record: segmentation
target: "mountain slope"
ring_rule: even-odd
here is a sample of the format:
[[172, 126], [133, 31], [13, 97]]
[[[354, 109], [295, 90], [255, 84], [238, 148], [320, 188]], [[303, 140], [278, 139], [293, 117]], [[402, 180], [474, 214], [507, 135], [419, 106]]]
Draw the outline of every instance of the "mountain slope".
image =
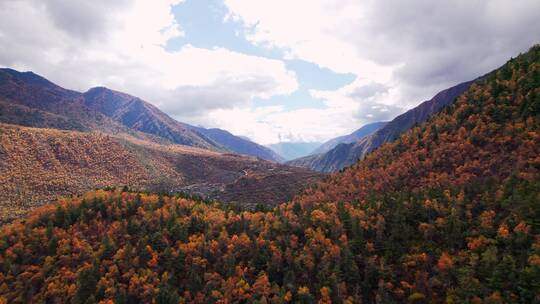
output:
[[375, 122], [373, 123], [367, 124], [355, 131], [350, 134], [338, 137], [331, 139], [324, 143], [317, 149], [310, 154], [314, 154], [312, 155], [325, 153], [342, 143], [345, 144], [352, 143], [356, 142], [369, 135], [370, 135], [385, 126], [389, 122]]
[[[182, 143], [197, 147], [217, 150], [221, 148], [209, 140], [170, 118], [151, 105], [127, 94], [117, 93], [118, 98], [100, 102], [96, 100], [99, 95], [91, 94], [100, 90], [92, 90], [84, 94], [62, 88], [56, 85], [42, 77], [31, 72], [22, 73], [11, 69], [0, 69], [0, 101], [3, 107], [9, 110], [5, 112], [12, 115], [0, 115], [0, 122], [23, 124], [27, 126], [55, 128], [59, 127], [79, 131], [99, 131], [112, 134], [125, 134], [145, 139], [156, 139], [157, 136], [176, 143]], [[121, 109], [127, 112], [122, 115], [110, 115]], [[131, 111], [127, 111], [124, 104], [131, 104]], [[141, 112], [133, 111], [134, 108]]]
[[56, 85], [42, 77], [31, 72], [22, 73], [11, 69], [0, 69], [0, 122], [35, 127], [53, 128], [82, 131], [99, 131], [112, 134], [124, 134], [144, 139], [185, 145], [218, 151], [228, 151], [241, 154], [256, 156], [266, 160], [279, 161], [279, 157], [265, 147], [233, 135], [223, 130], [198, 128], [176, 121], [151, 104], [133, 96], [101, 87], [93, 88], [84, 93], [67, 90]]
[[[4, 221], [18, 216], [37, 206], [53, 200], [60, 195], [77, 194], [96, 188], [128, 185], [134, 189], [160, 191], [182, 191], [228, 202], [237, 202], [245, 205], [272, 204], [288, 199], [308, 184], [318, 179], [319, 174], [303, 169], [295, 168], [247, 157], [176, 145], [161, 145], [125, 136], [117, 137], [94, 132], [86, 133], [48, 129], [36, 129], [0, 124], [0, 191], [2, 198], [0, 205], [0, 220]], [[273, 186], [280, 190], [280, 196], [273, 195]], [[245, 185], [251, 185], [252, 189]]]
[[[332, 188], [346, 184], [353, 180], [356, 185], [351, 193], [337, 189], [330, 191], [324, 190], [325, 186], [320, 186], [317, 191], [322, 189], [329, 200], [352, 200], [358, 196], [364, 196], [373, 191], [398, 191], [405, 188], [415, 192], [426, 188], [446, 186], [457, 187], [471, 187], [471, 183], [493, 179], [500, 182], [515, 174], [520, 178], [528, 179], [538, 174], [540, 157], [540, 63], [540, 46], [535, 46], [527, 53], [511, 60], [501, 68], [485, 76], [474, 84], [451, 105], [433, 116], [428, 121], [413, 128], [401, 135], [397, 140], [385, 144], [361, 161], [333, 176], [328, 182], [328, 187]], [[322, 197], [316, 196], [315, 200], [320, 201]]]
[[279, 157], [264, 147], [248, 140], [235, 136], [228, 132], [220, 129], [207, 129], [193, 126], [176, 121], [152, 105], [136, 97], [101, 87], [89, 89], [89, 92], [84, 93], [85, 105], [115, 120], [128, 127], [145, 133], [149, 133], [169, 140], [174, 143], [192, 146], [198, 146], [196, 141], [202, 139], [212, 148], [216, 148], [240, 154], [256, 156], [262, 159], [274, 161], [280, 161]]
[[404, 133], [394, 142], [386, 144], [343, 172], [335, 174], [292, 201], [267, 212], [236, 212], [218, 204], [210, 204], [182, 198], [139, 193], [100, 191], [61, 201], [36, 212], [25, 221], [3, 228], [0, 237], [0, 295], [5, 302], [84, 302], [237, 303], [534, 303], [540, 302], [540, 132], [540, 46], [535, 46], [528, 53], [519, 56], [475, 84], [453, 104], [424, 123]]
[[271, 149], [276, 153], [282, 156], [285, 160], [290, 160], [311, 154], [320, 144], [316, 142], [279, 142], [281, 143], [271, 144], [267, 147]]
[[83, 94], [84, 104], [87, 107], [111, 118], [115, 121], [131, 129], [150, 134], [166, 139], [173, 143], [210, 149], [219, 150], [220, 146], [205, 136], [193, 130], [189, 125], [178, 122], [167, 115], [154, 106], [136, 97], [101, 87], [91, 89]]
[[263, 146], [253, 142], [248, 139], [236, 136], [227, 131], [216, 128], [207, 129], [198, 127], [194, 127], [194, 129], [222, 146], [228, 150], [239, 154], [255, 156], [267, 160], [278, 162], [282, 162], [283, 158], [272, 150]]
[[291, 165], [303, 167], [322, 172], [333, 172], [351, 165], [385, 143], [393, 141], [401, 134], [415, 125], [426, 121], [432, 115], [440, 111], [445, 107], [453, 102], [459, 96], [469, 88], [473, 81], [462, 83], [438, 93], [431, 99], [422, 103], [418, 106], [400, 115], [372, 134], [363, 138], [356, 142], [345, 144], [340, 144], [324, 154], [313, 155], [288, 162]]
[[100, 130], [115, 133], [127, 131], [127, 129], [101, 114], [91, 110], [84, 106], [80, 93], [62, 88], [31, 72], [21, 73], [11, 69], [0, 69], [0, 100], [3, 110], [0, 118], [2, 122], [21, 123], [27, 123], [30, 127], [34, 124], [45, 127], [49, 125], [60, 126], [73, 130], [85, 131], [92, 130]]

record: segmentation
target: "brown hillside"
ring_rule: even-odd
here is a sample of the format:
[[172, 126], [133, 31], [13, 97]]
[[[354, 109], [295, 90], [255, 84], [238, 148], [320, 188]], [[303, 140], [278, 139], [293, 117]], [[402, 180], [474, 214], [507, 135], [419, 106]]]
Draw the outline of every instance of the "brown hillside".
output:
[[[306, 184], [316, 180], [319, 175], [310, 171], [258, 160], [254, 158], [220, 153], [179, 145], [161, 145], [137, 139], [107, 135], [95, 132], [87, 133], [49, 129], [39, 129], [0, 124], [0, 191], [2, 198], [0, 205], [0, 220], [7, 220], [17, 217], [34, 207], [54, 200], [57, 196], [77, 194], [96, 188], [127, 185], [134, 189], [158, 191], [179, 191], [191, 193], [211, 198], [219, 198], [225, 201], [252, 204], [272, 204], [288, 199], [301, 190]], [[276, 186], [282, 190], [279, 196], [263, 194]], [[246, 182], [257, 185], [257, 191], [252, 191], [242, 185]], [[270, 179], [269, 175], [277, 176]]]

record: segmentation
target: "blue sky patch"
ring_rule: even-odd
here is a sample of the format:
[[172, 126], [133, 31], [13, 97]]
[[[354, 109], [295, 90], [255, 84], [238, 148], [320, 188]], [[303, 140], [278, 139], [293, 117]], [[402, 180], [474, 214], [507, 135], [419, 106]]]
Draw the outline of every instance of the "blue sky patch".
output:
[[253, 107], [276, 105], [282, 105], [286, 111], [303, 108], [324, 108], [322, 101], [311, 97], [308, 90], [335, 90], [352, 82], [356, 77], [352, 74], [339, 74], [310, 62], [295, 59], [291, 60], [284, 60], [284, 50], [254, 44], [246, 39], [245, 33], [251, 31], [245, 25], [230, 18], [226, 18], [228, 11], [224, 4], [221, 0], [186, 0], [171, 9], [185, 35], [170, 40], [166, 46], [167, 50], [172, 51], [177, 50], [186, 45], [193, 45], [194, 47], [211, 49], [216, 47], [223, 48], [249, 55], [281, 60], [285, 62], [287, 68], [295, 72], [299, 86], [297, 90], [289, 96], [274, 96], [267, 100], [255, 99]]

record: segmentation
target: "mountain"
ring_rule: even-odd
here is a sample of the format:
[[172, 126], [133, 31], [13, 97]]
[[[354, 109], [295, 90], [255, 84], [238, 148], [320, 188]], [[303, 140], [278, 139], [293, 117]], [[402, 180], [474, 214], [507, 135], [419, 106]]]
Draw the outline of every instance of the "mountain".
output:
[[[271, 205], [289, 199], [309, 184], [319, 179], [321, 175], [308, 170], [287, 166], [250, 157], [178, 145], [163, 145], [131, 137], [110, 135], [97, 132], [84, 132], [32, 128], [0, 124], [0, 192], [2, 196], [0, 203], [0, 221], [5, 221], [23, 215], [29, 210], [54, 200], [57, 196], [79, 194], [97, 188], [126, 185], [133, 189], [148, 191], [184, 192], [225, 202], [234, 202], [253, 207], [258, 204]], [[278, 195], [274, 194], [275, 189], [279, 189]]]
[[268, 160], [276, 161], [280, 160], [277, 155], [260, 145], [235, 136], [223, 130], [200, 128], [176, 121], [151, 104], [139, 98], [102, 87], [93, 88], [84, 93], [67, 90], [56, 85], [42, 77], [31, 72], [22, 73], [11, 69], [0, 69], [0, 122], [28, 126], [83, 131], [98, 131], [113, 134], [125, 134], [143, 139], [161, 142], [168, 142], [218, 151], [226, 151], [255, 156]]
[[77, 92], [64, 89], [33, 73], [29, 72], [22, 73], [9, 69], [0, 69], [0, 115], [2, 122], [24, 125], [33, 125], [41, 127], [53, 127], [71, 130], [88, 131], [92, 129], [108, 130], [112, 133], [127, 130], [113, 121], [98, 113], [92, 111], [83, 106], [81, 95]]
[[227, 131], [216, 128], [207, 129], [199, 127], [193, 127], [196, 131], [204, 135], [228, 150], [239, 154], [256, 156], [262, 159], [278, 162], [283, 162], [284, 160], [282, 157], [270, 149], [261, 145], [255, 143], [244, 137], [236, 136]]
[[[11, 69], [0, 69], [0, 104], [5, 114], [0, 116], [0, 122], [36, 127], [57, 128], [81, 131], [98, 131], [113, 134], [126, 134], [146, 139], [159, 137], [177, 143], [181, 143], [202, 148], [219, 150], [218, 145], [174, 121], [149, 104], [129, 95], [98, 88], [84, 94], [62, 88], [31, 72], [22, 73]], [[104, 96], [117, 97], [111, 100], [104, 100]], [[133, 110], [138, 108], [140, 114]]]
[[373, 123], [367, 124], [358, 129], [350, 134], [334, 138], [329, 140], [321, 145], [315, 150], [311, 154], [315, 155], [316, 154], [320, 154], [325, 153], [342, 143], [347, 144], [356, 142], [380, 129], [385, 126], [389, 122], [375, 122]]
[[235, 136], [228, 132], [220, 129], [207, 129], [178, 122], [168, 116], [152, 105], [138, 98], [122, 93], [105, 88], [93, 88], [84, 94], [85, 103], [88, 107], [108, 116], [128, 127], [142, 132], [152, 134], [169, 140], [174, 143], [195, 146], [193, 141], [186, 139], [183, 135], [190, 132], [195, 134], [209, 143], [224, 150], [240, 154], [256, 156], [262, 159], [274, 161], [280, 161], [280, 157], [268, 149], [251, 141]]
[[304, 156], [308, 155], [314, 151], [320, 144], [316, 142], [279, 142], [281, 143], [271, 144], [266, 146], [276, 153], [280, 155], [286, 160], [290, 160]]
[[151, 104], [133, 96], [101, 87], [97, 87], [89, 90], [82, 95], [85, 106], [92, 110], [102, 114], [131, 129], [163, 138], [173, 143], [216, 150], [222, 147], [205, 136], [197, 132], [189, 125], [176, 121]]
[[401, 134], [417, 124], [424, 122], [432, 115], [439, 112], [447, 106], [454, 102], [455, 99], [466, 91], [474, 81], [468, 81], [442, 91], [437, 94], [431, 99], [422, 103], [418, 106], [400, 115], [372, 134], [361, 138], [358, 142], [340, 144], [323, 154], [312, 155], [290, 161], [286, 164], [303, 167], [322, 172], [333, 172], [351, 165], [385, 143], [393, 141]]
[[[363, 302], [456, 303], [535, 303], [540, 301], [537, 287], [540, 281], [540, 47], [536, 45], [528, 52], [513, 59], [500, 68], [477, 81], [451, 105], [429, 119], [401, 135], [397, 140], [383, 145], [359, 162], [326, 180], [295, 199], [303, 211], [296, 213], [306, 216], [317, 214], [329, 225], [322, 233], [327, 238], [341, 233], [332, 230], [338, 217], [343, 226], [341, 234], [353, 253], [352, 269], [359, 270]], [[347, 250], [336, 238], [335, 245]]]
[[194, 200], [184, 197], [122, 191], [95, 191], [79, 197], [67, 198], [38, 210], [26, 219], [3, 228], [0, 234], [0, 295], [4, 302], [220, 303], [539, 303], [540, 274], [540, 45], [525, 53], [475, 83], [452, 104], [426, 121], [401, 134], [397, 140], [387, 143], [350, 167], [331, 176], [292, 200], [268, 211], [234, 210], [225, 205]]

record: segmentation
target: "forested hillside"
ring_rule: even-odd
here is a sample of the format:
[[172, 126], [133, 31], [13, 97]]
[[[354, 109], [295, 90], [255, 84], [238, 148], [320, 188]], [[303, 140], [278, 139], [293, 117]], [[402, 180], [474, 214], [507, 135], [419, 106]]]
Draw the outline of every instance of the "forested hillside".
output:
[[232, 210], [218, 203], [198, 202], [184, 198], [116, 191], [97, 191], [78, 198], [67, 199], [34, 213], [31, 218], [4, 228], [0, 237], [0, 293], [4, 302], [138, 303], [143, 302], [170, 303], [289, 303], [539, 303], [540, 296], [540, 46], [535, 46], [527, 53], [512, 60], [474, 85], [453, 104], [427, 122], [403, 134], [397, 141], [383, 146], [355, 165], [330, 177], [300, 196], [269, 211], [252, 212]]
[[303, 167], [322, 172], [335, 172], [351, 165], [362, 159], [367, 155], [384, 144], [396, 140], [403, 133], [409, 130], [416, 125], [425, 122], [432, 116], [454, 102], [456, 98], [468, 90], [473, 82], [468, 81], [444, 90], [435, 95], [432, 99], [425, 101], [416, 107], [398, 116], [371, 134], [350, 142], [337, 145], [324, 153], [300, 158], [287, 162], [291, 165]]

